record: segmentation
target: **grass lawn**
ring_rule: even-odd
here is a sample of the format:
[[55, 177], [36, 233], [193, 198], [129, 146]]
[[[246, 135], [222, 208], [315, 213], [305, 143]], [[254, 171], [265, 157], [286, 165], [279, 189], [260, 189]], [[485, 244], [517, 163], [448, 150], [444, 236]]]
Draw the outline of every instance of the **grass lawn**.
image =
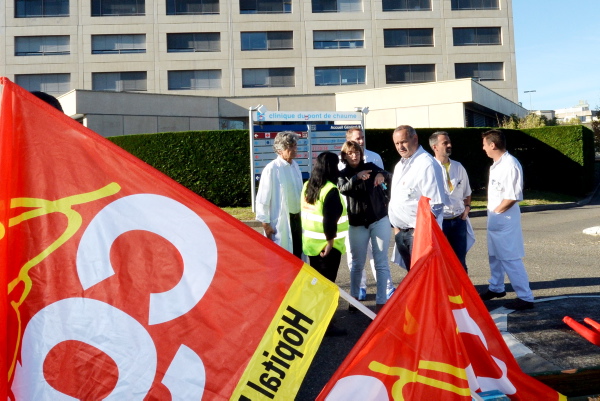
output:
[[[582, 199], [576, 197], [548, 192], [536, 191], [528, 191], [526, 190], [524, 194], [524, 201], [520, 202], [520, 206], [527, 206], [559, 203], [574, 202]], [[255, 216], [250, 207], [224, 207], [223, 210], [239, 220], [253, 220]], [[472, 210], [478, 210], [485, 209], [487, 204], [487, 194], [484, 192], [472, 195]]]

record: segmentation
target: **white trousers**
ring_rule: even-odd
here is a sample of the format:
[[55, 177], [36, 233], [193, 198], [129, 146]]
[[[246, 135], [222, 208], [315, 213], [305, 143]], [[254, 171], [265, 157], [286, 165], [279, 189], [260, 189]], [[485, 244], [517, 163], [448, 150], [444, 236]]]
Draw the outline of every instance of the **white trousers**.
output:
[[534, 297], [530, 288], [528, 276], [524, 265], [522, 259], [504, 260], [500, 260], [490, 254], [489, 260], [491, 275], [489, 282], [489, 290], [495, 292], [505, 292], [504, 276], [507, 275], [513, 288], [517, 295], [517, 297], [525, 301], [533, 302]]

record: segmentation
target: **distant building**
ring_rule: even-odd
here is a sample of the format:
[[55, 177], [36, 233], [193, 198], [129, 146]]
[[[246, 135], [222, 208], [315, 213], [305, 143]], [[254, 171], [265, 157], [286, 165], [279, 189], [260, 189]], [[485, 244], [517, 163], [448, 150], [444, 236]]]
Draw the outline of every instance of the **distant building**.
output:
[[555, 115], [555, 111], [553, 110], [535, 110], [537, 111], [533, 111], [533, 113], [538, 115], [543, 116], [549, 121], [551, 121], [556, 117]]
[[590, 123], [594, 120], [599, 119], [592, 112], [587, 101], [580, 100], [578, 105], [572, 107], [561, 109], [555, 110], [555, 114], [558, 122], [569, 122], [575, 119], [579, 119], [580, 123], [584, 124], [586, 123]]

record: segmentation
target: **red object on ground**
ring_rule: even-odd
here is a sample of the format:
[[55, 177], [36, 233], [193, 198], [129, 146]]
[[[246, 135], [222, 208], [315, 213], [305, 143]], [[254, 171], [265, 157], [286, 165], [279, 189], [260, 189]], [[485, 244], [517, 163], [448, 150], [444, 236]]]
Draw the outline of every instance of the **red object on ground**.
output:
[[587, 340], [595, 345], [600, 346], [600, 334], [597, 330], [600, 328], [600, 324], [599, 324], [591, 319], [585, 317], [584, 321], [592, 326], [595, 329], [593, 330], [579, 323], [570, 317], [566, 316], [563, 319], [563, 321], [580, 335]]

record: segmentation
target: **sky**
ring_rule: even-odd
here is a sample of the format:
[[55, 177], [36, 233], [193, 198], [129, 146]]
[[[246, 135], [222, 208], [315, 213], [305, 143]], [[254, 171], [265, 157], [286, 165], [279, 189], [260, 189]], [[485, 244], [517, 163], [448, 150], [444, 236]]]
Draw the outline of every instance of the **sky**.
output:
[[[551, 110], [575, 106], [582, 100], [587, 101], [592, 109], [600, 109], [600, 0], [512, 0], [519, 100], [525, 108], [536, 110]], [[535, 93], [523, 93], [534, 89]]]

